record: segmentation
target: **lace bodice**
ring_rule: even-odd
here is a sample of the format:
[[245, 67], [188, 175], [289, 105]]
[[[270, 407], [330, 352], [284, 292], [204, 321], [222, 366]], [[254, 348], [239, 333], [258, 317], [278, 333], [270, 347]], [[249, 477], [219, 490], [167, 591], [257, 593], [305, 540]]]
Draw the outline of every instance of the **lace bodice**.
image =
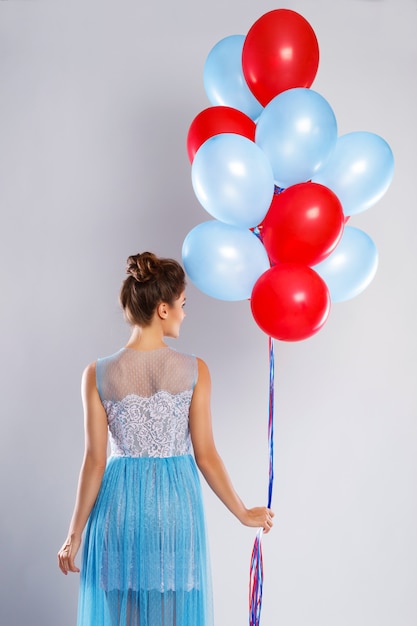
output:
[[195, 357], [178, 352], [171, 348], [166, 347], [148, 352], [125, 348], [111, 356], [98, 360], [96, 366], [97, 388], [108, 418], [111, 449], [112, 456], [154, 457], [165, 457], [189, 454], [191, 450], [189, 431], [189, 409], [193, 391], [197, 377], [197, 362]]

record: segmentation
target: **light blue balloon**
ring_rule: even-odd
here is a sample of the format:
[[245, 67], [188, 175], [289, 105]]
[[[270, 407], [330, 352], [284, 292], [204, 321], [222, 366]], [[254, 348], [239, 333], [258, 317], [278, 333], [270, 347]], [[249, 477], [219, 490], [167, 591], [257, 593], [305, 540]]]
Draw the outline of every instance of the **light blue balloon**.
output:
[[328, 103], [321, 95], [314, 91], [306, 88], [294, 88], [281, 93], [270, 101], [263, 111], [257, 123], [255, 138], [256, 143], [260, 146], [267, 156], [272, 166], [276, 185], [282, 188], [310, 180], [327, 162], [335, 146], [337, 139], [337, 124], [334, 112]]
[[325, 260], [312, 268], [318, 273], [328, 286], [332, 302], [339, 302], [348, 300], [358, 295], [368, 286], [375, 276], [378, 265], [378, 252], [374, 242], [364, 231], [354, 227], [346, 226], [340, 242], [335, 249]]
[[191, 280], [201, 291], [210, 296], [224, 301], [238, 301], [250, 298], [253, 287], [256, 281], [270, 266], [266, 251], [262, 243], [250, 230], [234, 227], [215, 220], [211, 220], [198, 225], [188, 233], [184, 241], [182, 251], [182, 257], [185, 270]]
[[257, 226], [264, 218], [271, 204], [274, 192], [274, 180], [271, 166], [266, 156], [254, 142], [245, 137], [231, 133], [222, 133], [207, 140], [196, 153], [192, 165], [191, 172], [194, 191], [199, 201], [209, 214], [221, 221], [238, 227], [249, 228]]
[[240, 110], [255, 121], [264, 109], [250, 90], [243, 75], [242, 62], [242, 50], [245, 39], [245, 35], [231, 35], [219, 41], [211, 50], [205, 62], [203, 76], [205, 90], [208, 98], [212, 105], [228, 106]]
[[342, 204], [345, 215], [349, 216], [364, 211], [373, 205], [384, 195], [392, 180], [394, 168], [394, 158], [390, 147], [384, 139], [373, 133], [360, 131], [349, 133], [339, 137], [334, 151], [326, 166], [313, 178], [314, 182], [320, 183], [330, 188], [338, 197]]

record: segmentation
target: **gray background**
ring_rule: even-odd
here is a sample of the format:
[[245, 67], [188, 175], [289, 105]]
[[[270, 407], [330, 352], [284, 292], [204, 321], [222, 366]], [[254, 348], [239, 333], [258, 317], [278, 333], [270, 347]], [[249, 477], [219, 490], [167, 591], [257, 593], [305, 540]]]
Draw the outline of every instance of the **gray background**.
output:
[[[243, 34], [264, 12], [282, 6], [268, 0], [234, 1], [87, 2], [0, 2], [0, 108], [1, 436], [1, 542], [0, 621], [2, 625], [69, 626], [75, 623], [78, 577], [63, 577], [56, 567], [56, 553], [66, 535], [83, 449], [82, 413], [78, 388], [84, 365], [121, 347], [129, 334], [118, 309], [117, 296], [128, 254], [147, 249], [180, 259], [182, 240], [192, 227], [208, 218], [193, 194], [185, 143], [188, 127], [195, 115], [209, 104], [203, 89], [203, 64], [211, 48], [226, 35]], [[392, 147], [397, 162], [393, 184], [379, 204], [349, 222], [371, 234], [380, 252], [380, 266], [374, 282], [357, 299], [334, 305], [329, 321], [315, 337], [299, 343], [276, 343], [276, 525], [264, 542], [265, 576], [263, 626], [413, 626], [417, 623], [416, 458], [415, 332], [416, 304], [416, 96], [417, 2], [410, 0], [287, 0], [284, 6], [299, 11], [314, 27], [322, 55], [314, 87], [333, 106], [341, 133], [363, 129], [382, 135]], [[267, 338], [255, 325], [247, 302], [225, 303], [208, 297], [188, 286], [187, 318], [175, 347], [203, 356], [212, 370], [214, 425], [217, 443], [239, 493], [249, 506], [266, 502], [268, 361]], [[205, 488], [212, 557], [217, 626], [247, 624], [248, 569], [254, 531], [242, 527]]]

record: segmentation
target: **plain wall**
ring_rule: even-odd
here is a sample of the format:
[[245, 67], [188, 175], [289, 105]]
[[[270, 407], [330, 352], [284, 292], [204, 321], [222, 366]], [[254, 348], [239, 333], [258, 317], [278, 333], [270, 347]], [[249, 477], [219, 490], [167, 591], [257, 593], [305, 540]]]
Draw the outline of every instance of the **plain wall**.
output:
[[[79, 389], [82, 370], [88, 363], [123, 346], [129, 334], [116, 301], [128, 254], [148, 249], [180, 260], [182, 241], [190, 229], [209, 218], [193, 194], [185, 145], [188, 127], [197, 113], [209, 104], [203, 88], [203, 66], [210, 49], [226, 35], [246, 33], [258, 16], [280, 6], [267, 0], [116, 2], [1, 1], [0, 5], [0, 142], [1, 410], [0, 621], [2, 625], [71, 626], [75, 624], [78, 576], [63, 577], [56, 566], [56, 553], [66, 536], [83, 450], [83, 427]], [[300, 12], [314, 26], [321, 52], [319, 71], [312, 87], [327, 99], [335, 111], [340, 133], [363, 129], [382, 135], [393, 148], [396, 163], [393, 183], [381, 202], [349, 222], [369, 233], [378, 247], [381, 263], [374, 281], [359, 297], [333, 306], [329, 321], [315, 337], [295, 344], [276, 342], [276, 480], [274, 494], [275, 528], [264, 541], [265, 573], [262, 626], [415, 626], [417, 622], [416, 455], [416, 157], [417, 129], [416, 118], [417, 2], [410, 0], [287, 0], [284, 6]], [[188, 286], [187, 318], [175, 347], [204, 357], [212, 372], [214, 425], [217, 444], [239, 493], [248, 505], [267, 503], [267, 441], [268, 357], [267, 338], [254, 323], [247, 302], [225, 303], [211, 298]], [[254, 531], [242, 527], [205, 488], [215, 594], [216, 626], [248, 623], [248, 571]]]

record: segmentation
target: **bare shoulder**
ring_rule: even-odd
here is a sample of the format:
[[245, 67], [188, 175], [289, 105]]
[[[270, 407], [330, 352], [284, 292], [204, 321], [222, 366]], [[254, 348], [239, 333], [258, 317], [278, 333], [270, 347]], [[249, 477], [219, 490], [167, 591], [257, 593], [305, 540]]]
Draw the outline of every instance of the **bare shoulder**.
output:
[[199, 357], [196, 357], [197, 361], [199, 378], [201, 377], [210, 378], [210, 372], [208, 366], [204, 360]]
[[82, 388], [84, 392], [91, 391], [96, 389], [96, 362], [93, 362], [88, 365], [85, 368], [82, 375]]
[[88, 364], [85, 368], [82, 375], [83, 380], [88, 381], [92, 378], [96, 379], [95, 378], [96, 372], [96, 362], [91, 362], [93, 363]]
[[197, 363], [198, 371], [196, 389], [197, 392], [201, 391], [209, 391], [211, 387], [211, 378], [209, 369], [206, 363], [203, 359], [197, 357]]
[[196, 357], [197, 363], [198, 364], [198, 368], [204, 370], [208, 371], [208, 367], [205, 361], [199, 357]]

